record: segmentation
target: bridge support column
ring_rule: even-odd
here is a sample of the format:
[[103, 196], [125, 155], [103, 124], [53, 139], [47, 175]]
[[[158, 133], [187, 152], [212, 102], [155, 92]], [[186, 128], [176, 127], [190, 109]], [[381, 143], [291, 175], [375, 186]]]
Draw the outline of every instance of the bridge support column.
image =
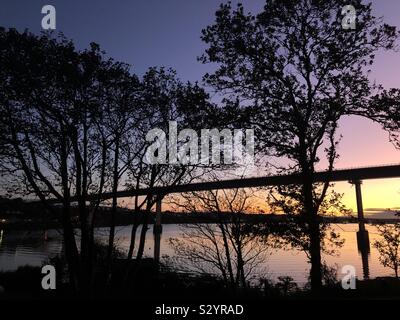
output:
[[156, 207], [156, 217], [155, 222], [153, 227], [154, 241], [154, 260], [158, 263], [160, 260], [160, 251], [161, 239], [162, 229], [161, 216], [162, 202], [162, 198], [161, 196], [157, 196]]
[[365, 225], [363, 208], [362, 197], [361, 187], [362, 181], [360, 180], [356, 180], [351, 182], [355, 185], [356, 194], [357, 208], [357, 210], [359, 226], [360, 231], [364, 231], [365, 229]]
[[357, 233], [357, 244], [358, 250], [361, 255], [363, 271], [363, 278], [368, 280], [369, 276], [369, 261], [370, 247], [369, 234], [365, 227], [365, 222], [363, 209], [362, 198], [361, 186], [362, 182], [361, 180], [355, 180], [350, 182], [355, 185], [357, 205], [357, 214], [358, 218], [359, 230]]

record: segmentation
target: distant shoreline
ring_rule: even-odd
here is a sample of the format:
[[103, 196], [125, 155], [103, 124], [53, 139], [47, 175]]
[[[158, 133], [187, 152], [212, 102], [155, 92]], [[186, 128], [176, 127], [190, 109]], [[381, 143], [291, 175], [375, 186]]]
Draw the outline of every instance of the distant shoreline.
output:
[[[207, 223], [218, 223], [218, 216], [213, 213], [200, 213], [196, 214], [190, 213], [182, 213], [164, 212], [162, 215], [162, 224], [184, 224]], [[0, 218], [0, 229], [11, 230], [23, 230], [58, 229], [62, 228], [61, 224], [55, 220], [49, 220], [45, 221], [41, 219], [23, 219], [6, 223], [2, 222]], [[268, 214], [243, 214], [241, 217], [244, 223], [255, 223], [253, 224], [284, 221], [287, 217], [286, 215]], [[351, 216], [353, 217], [321, 217], [321, 221], [328, 223], [339, 223], [343, 224], [352, 223], [358, 223], [358, 218]], [[377, 224], [388, 224], [400, 222], [400, 217], [398, 218], [365, 218], [365, 223], [374, 225]], [[131, 214], [120, 214], [117, 218], [116, 226], [125, 226], [135, 224], [135, 216]], [[96, 225], [97, 228], [102, 227], [109, 227], [110, 223], [103, 216]], [[155, 214], [151, 212], [148, 223], [150, 225], [154, 224], [155, 218]], [[144, 216], [142, 213], [137, 219], [142, 225]], [[74, 227], [79, 228], [79, 224], [77, 221], [73, 223]], [[224, 214], [228, 218], [229, 214]]]

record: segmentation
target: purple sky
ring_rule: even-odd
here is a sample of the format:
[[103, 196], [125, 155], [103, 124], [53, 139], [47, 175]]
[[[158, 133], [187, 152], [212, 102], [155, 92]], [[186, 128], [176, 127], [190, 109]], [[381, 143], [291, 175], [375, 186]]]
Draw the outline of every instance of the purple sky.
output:
[[[20, 30], [27, 28], [36, 33], [41, 30], [41, 7], [46, 4], [55, 5], [57, 12], [57, 29], [74, 40], [78, 48], [87, 47], [90, 42], [97, 42], [112, 58], [132, 64], [134, 72], [140, 75], [150, 66], [164, 66], [176, 69], [181, 80], [200, 81], [202, 76], [210, 67], [197, 62], [196, 57], [203, 53], [204, 46], [200, 39], [201, 29], [214, 21], [214, 14], [220, 2], [211, 0], [168, 0], [124, 1], [120, 0], [76, 1], [2, 0], [0, 6], [0, 27], [15, 27]], [[352, 117], [341, 120], [340, 130], [344, 137], [339, 150], [341, 157], [336, 167], [349, 167], [400, 162], [400, 152], [395, 150], [388, 140], [387, 134], [376, 125], [360, 118]], [[370, 78], [387, 87], [400, 87], [400, 53], [379, 53]], [[374, 0], [373, 5], [375, 14], [384, 17], [387, 23], [400, 27], [400, 0]], [[262, 8], [264, 1], [248, 0], [243, 2], [246, 10], [257, 12]], [[399, 179], [393, 183], [392, 195], [399, 191]], [[391, 203], [384, 207], [394, 206]]]

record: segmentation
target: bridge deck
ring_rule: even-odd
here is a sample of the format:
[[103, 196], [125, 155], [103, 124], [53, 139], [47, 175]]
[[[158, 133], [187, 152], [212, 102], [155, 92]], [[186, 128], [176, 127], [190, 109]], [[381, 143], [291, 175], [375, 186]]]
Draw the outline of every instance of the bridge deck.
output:
[[[212, 190], [254, 187], [300, 184], [302, 180], [300, 174], [292, 174], [288, 175], [278, 175], [237, 179], [195, 183], [172, 186], [148, 188], [133, 190], [118, 191], [117, 197], [129, 197], [138, 195], [159, 194], [167, 195], [165, 194]], [[314, 182], [331, 182], [357, 180], [377, 179], [386, 178], [400, 178], [400, 164], [394, 165], [334, 170], [331, 172], [323, 171], [314, 173]], [[101, 199], [108, 199], [112, 197], [112, 193], [104, 193]], [[89, 197], [95, 199], [96, 194]]]

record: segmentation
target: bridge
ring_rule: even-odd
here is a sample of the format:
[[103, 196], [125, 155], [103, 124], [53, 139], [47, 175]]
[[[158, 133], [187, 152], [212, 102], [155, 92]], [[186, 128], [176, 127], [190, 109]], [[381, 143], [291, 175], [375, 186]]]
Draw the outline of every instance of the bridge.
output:
[[[302, 183], [302, 178], [301, 174], [296, 173], [287, 175], [276, 175], [215, 181], [209, 182], [203, 182], [169, 186], [163, 186], [148, 188], [126, 190], [117, 192], [117, 198], [126, 197], [152, 195], [160, 195], [164, 196], [168, 194], [190, 192], [225, 189], [246, 188], [285, 185], [293, 185]], [[329, 171], [323, 171], [315, 172], [313, 176], [314, 182], [330, 182], [349, 181], [354, 182], [371, 179], [396, 178], [400, 178], [400, 164], [394, 164], [390, 165], [341, 169]], [[113, 198], [113, 193], [102, 193], [101, 198], [102, 200]], [[93, 200], [99, 197], [97, 195], [90, 195], [87, 200]], [[76, 201], [76, 197], [72, 197], [70, 201]]]
[[[118, 191], [117, 198], [126, 197], [153, 195], [157, 196], [156, 209], [156, 220], [153, 227], [154, 235], [154, 258], [159, 262], [160, 254], [160, 244], [162, 230], [161, 217], [161, 202], [163, 197], [169, 194], [175, 193], [194, 192], [212, 190], [259, 187], [302, 184], [302, 176], [298, 173], [292, 174], [267, 176], [204, 182], [194, 183], [170, 186], [164, 186]], [[390, 178], [400, 178], [400, 164], [394, 164], [390, 165], [341, 169], [329, 171], [321, 171], [313, 173], [313, 182], [332, 182], [347, 181], [355, 185], [359, 230], [357, 233], [357, 241], [359, 250], [362, 256], [364, 273], [364, 277], [368, 277], [369, 272], [368, 259], [370, 245], [368, 232], [365, 227], [361, 188], [362, 180]], [[103, 193], [100, 198], [105, 199], [112, 198], [113, 193]], [[98, 198], [99, 195], [91, 195], [89, 200]]]
[[[276, 175], [225, 180], [207, 182], [203, 182], [169, 186], [158, 186], [150, 188], [145, 188], [117, 191], [117, 198], [152, 195], [157, 196], [156, 207], [156, 220], [153, 228], [154, 234], [154, 258], [159, 262], [160, 254], [160, 243], [162, 230], [161, 217], [161, 212], [162, 198], [169, 194], [175, 193], [194, 192], [212, 190], [244, 188], [273, 186], [286, 185], [298, 185], [302, 183], [302, 175], [298, 173], [283, 175]], [[368, 259], [370, 245], [368, 232], [365, 227], [362, 199], [361, 185], [363, 180], [390, 178], [400, 178], [400, 164], [393, 164], [389, 165], [341, 169], [329, 171], [321, 171], [313, 173], [313, 180], [315, 183], [322, 182], [332, 182], [347, 181], [355, 186], [359, 227], [359, 232], [357, 232], [357, 241], [359, 249], [362, 255], [364, 274], [365, 278], [369, 274]], [[88, 196], [86, 200], [91, 201], [100, 198], [104, 200], [114, 197], [112, 193], [104, 193], [100, 195], [94, 194]], [[76, 201], [77, 197], [71, 197], [71, 202]], [[53, 204], [60, 201], [52, 200]]]

